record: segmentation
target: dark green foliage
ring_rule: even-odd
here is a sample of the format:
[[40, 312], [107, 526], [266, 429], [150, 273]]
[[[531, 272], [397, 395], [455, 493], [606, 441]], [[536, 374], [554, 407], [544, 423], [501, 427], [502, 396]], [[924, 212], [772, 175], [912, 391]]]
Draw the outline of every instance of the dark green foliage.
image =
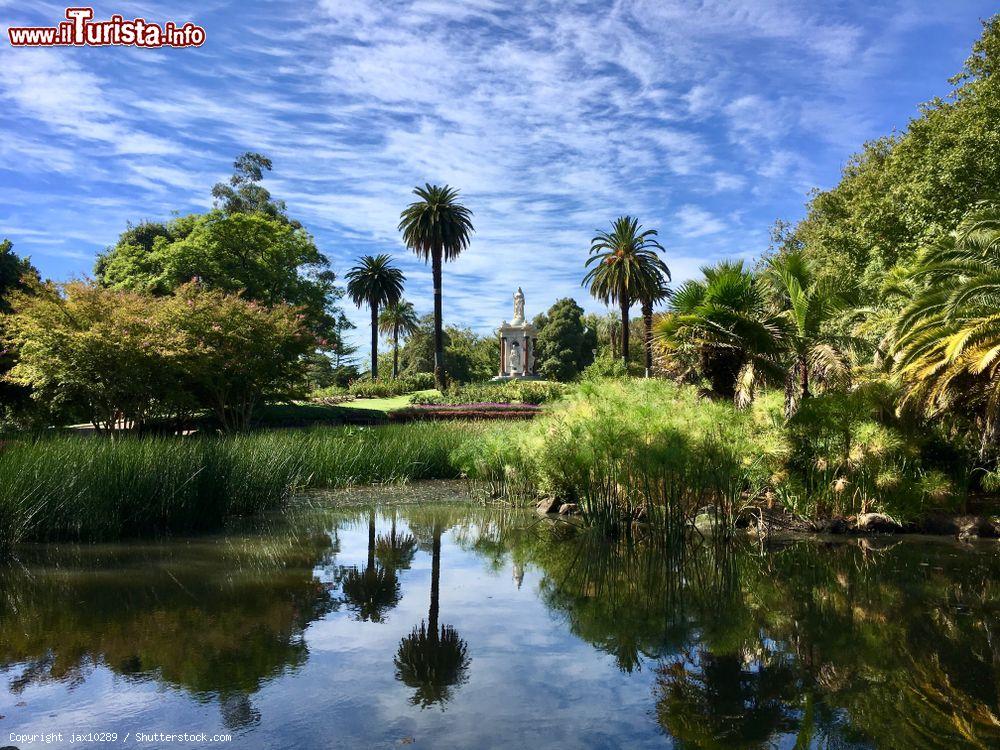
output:
[[[480, 336], [470, 329], [449, 326], [443, 330], [442, 337], [449, 378], [460, 383], [466, 383], [487, 380], [497, 373], [498, 342], [491, 336]], [[434, 323], [432, 314], [419, 319], [417, 327], [409, 336], [400, 350], [400, 374], [434, 373]]]
[[783, 505], [801, 514], [819, 518], [867, 512], [876, 509], [904, 521], [934, 510], [955, 510], [968, 482], [969, 457], [937, 429], [911, 417], [899, 416], [899, 390], [884, 380], [864, 381], [848, 392], [834, 391], [805, 400], [787, 426], [789, 452], [784, 472], [776, 488]]
[[13, 244], [5, 238], [0, 244], [0, 428], [8, 419], [24, 419], [31, 406], [30, 389], [3, 380], [4, 375], [13, 367], [16, 361], [16, 353], [5, 345], [5, 326], [2, 316], [12, 311], [11, 302], [14, 295], [18, 293], [30, 293], [41, 284], [38, 272], [27, 258], [20, 258], [13, 251]]
[[546, 314], [537, 316], [533, 322], [539, 334], [535, 354], [538, 370], [546, 378], [565, 382], [575, 379], [593, 360], [593, 353], [597, 346], [597, 332], [583, 324], [583, 310], [573, 299], [564, 298], [557, 301]]
[[841, 182], [831, 190], [817, 193], [810, 204], [808, 216], [796, 227], [794, 239], [820, 264], [820, 272], [846, 290], [859, 286], [866, 299], [878, 295], [885, 275], [898, 263], [912, 261], [919, 247], [954, 229], [967, 209], [979, 201], [996, 197], [1000, 181], [1000, 14], [985, 22], [984, 30], [962, 72], [950, 81], [956, 86], [947, 98], [931, 100], [901, 134], [872, 141], [846, 165]]

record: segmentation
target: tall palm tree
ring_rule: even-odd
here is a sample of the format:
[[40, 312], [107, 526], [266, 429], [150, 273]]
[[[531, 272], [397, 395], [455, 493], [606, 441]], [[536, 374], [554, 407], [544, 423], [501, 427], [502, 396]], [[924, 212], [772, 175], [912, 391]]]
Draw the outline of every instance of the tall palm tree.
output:
[[863, 339], [838, 332], [830, 324], [849, 313], [850, 305], [828, 285], [817, 282], [812, 263], [801, 250], [792, 250], [776, 256], [769, 261], [766, 275], [775, 290], [783, 326], [780, 335], [780, 343], [785, 355], [785, 413], [789, 418], [795, 412], [799, 403], [811, 396], [811, 383], [813, 379], [825, 380], [845, 376], [849, 371], [848, 354], [869, 346]]
[[756, 385], [762, 378], [780, 376], [779, 356], [783, 321], [771, 310], [765, 286], [742, 262], [725, 261], [701, 268], [705, 279], [687, 281], [671, 295], [670, 311], [656, 322], [653, 333], [676, 374], [691, 379], [705, 378], [716, 395], [733, 399], [738, 405], [745, 406], [751, 402]]
[[457, 258], [470, 244], [470, 235], [475, 230], [471, 222], [472, 212], [458, 201], [458, 191], [450, 187], [426, 184], [423, 188], [417, 187], [412, 191], [419, 199], [408, 206], [402, 213], [398, 229], [402, 232], [405, 245], [423, 259], [431, 261], [434, 291], [434, 369], [437, 388], [444, 388], [444, 358], [442, 296], [442, 262]]
[[643, 286], [639, 296], [644, 326], [645, 378], [651, 377], [653, 364], [653, 313], [655, 305], [670, 298], [671, 292], [667, 284], [670, 279], [669, 271], [665, 277], [657, 268]]
[[369, 306], [371, 314], [371, 376], [374, 381], [378, 377], [378, 320], [380, 307], [394, 304], [401, 299], [405, 277], [399, 269], [393, 266], [389, 255], [381, 254], [377, 256], [363, 256], [353, 268], [346, 274], [348, 295], [359, 308], [365, 305]]
[[910, 277], [923, 287], [902, 313], [895, 328], [894, 364], [907, 389], [906, 401], [917, 404], [932, 416], [964, 412], [977, 421], [983, 435], [983, 447], [995, 440], [1000, 416], [1000, 255], [1000, 206], [980, 205], [966, 216], [954, 234], [921, 251]]
[[629, 310], [633, 302], [640, 300], [643, 289], [654, 275], [660, 274], [669, 278], [669, 269], [656, 253], [664, 249], [655, 238], [658, 232], [654, 229], [643, 230], [637, 219], [628, 215], [615, 219], [610, 232], [599, 231], [591, 242], [590, 255], [585, 265], [591, 268], [584, 278], [582, 284], [589, 287], [592, 295], [606, 304], [617, 303], [620, 309], [622, 320], [621, 353], [624, 364], [628, 364], [629, 332]]
[[400, 334], [407, 336], [417, 331], [419, 327], [419, 321], [412, 303], [400, 299], [396, 303], [388, 305], [379, 316], [378, 324], [380, 333], [391, 335], [393, 346], [393, 364], [392, 375], [393, 379], [398, 378], [398, 359]]

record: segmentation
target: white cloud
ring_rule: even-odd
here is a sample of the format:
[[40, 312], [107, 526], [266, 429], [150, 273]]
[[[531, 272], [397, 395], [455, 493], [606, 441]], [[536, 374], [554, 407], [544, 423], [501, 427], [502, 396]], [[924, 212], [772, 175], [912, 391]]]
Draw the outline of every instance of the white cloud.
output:
[[684, 238], [697, 238], [723, 231], [726, 227], [725, 222], [711, 213], [695, 205], [687, 204], [678, 209], [675, 215], [676, 219], [676, 231]]

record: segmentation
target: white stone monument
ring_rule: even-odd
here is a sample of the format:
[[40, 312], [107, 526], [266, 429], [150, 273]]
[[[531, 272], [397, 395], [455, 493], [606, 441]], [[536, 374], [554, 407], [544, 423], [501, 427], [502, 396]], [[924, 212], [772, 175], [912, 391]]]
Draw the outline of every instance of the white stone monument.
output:
[[535, 349], [537, 341], [537, 330], [525, 319], [524, 308], [524, 294], [519, 286], [513, 297], [514, 317], [511, 322], [504, 321], [499, 330], [500, 364], [498, 375], [493, 380], [528, 379], [537, 379], [538, 375], [536, 370]]

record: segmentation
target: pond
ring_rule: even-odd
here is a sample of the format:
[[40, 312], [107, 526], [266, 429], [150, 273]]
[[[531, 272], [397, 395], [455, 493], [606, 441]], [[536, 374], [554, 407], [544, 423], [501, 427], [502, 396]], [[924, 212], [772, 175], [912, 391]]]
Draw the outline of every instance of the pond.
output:
[[459, 502], [454, 486], [437, 484], [411, 490], [340, 495], [334, 508], [317, 496], [289, 513], [215, 536], [153, 543], [22, 548], [0, 573], [0, 743], [30, 748], [30, 735], [54, 735], [52, 746], [208, 747], [214, 739], [241, 748], [517, 748], [1000, 747], [1000, 557], [996, 543], [968, 545], [932, 539], [792, 540], [771, 544], [694, 542], [679, 550], [643, 543], [608, 543], [570, 523], [545, 521], [530, 512]]

